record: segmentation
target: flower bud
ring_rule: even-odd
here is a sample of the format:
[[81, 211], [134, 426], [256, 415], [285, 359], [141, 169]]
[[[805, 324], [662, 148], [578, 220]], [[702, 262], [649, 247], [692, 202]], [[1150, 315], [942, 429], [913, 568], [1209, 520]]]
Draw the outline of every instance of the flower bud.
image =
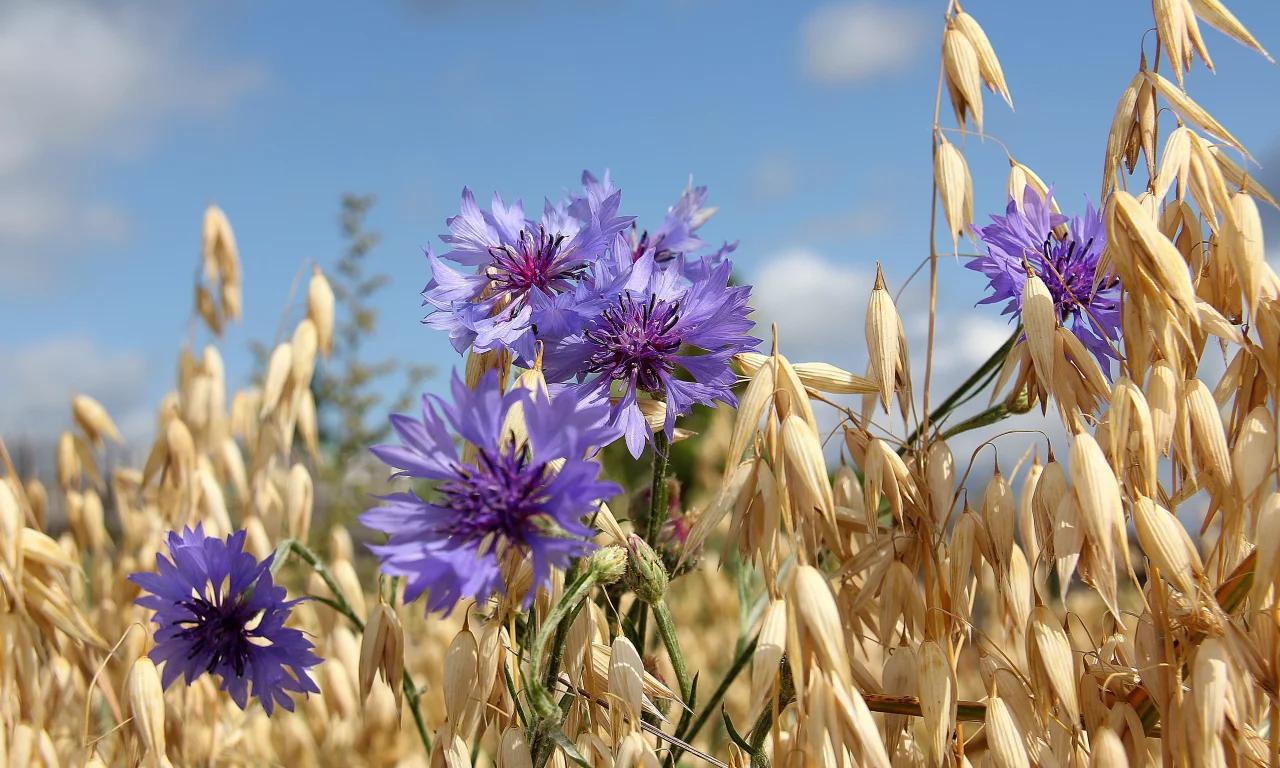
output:
[[616, 582], [625, 575], [627, 568], [627, 551], [619, 546], [607, 546], [594, 551], [588, 561], [588, 568], [595, 576], [597, 585], [607, 585]]
[[629, 566], [626, 574], [627, 586], [644, 602], [652, 604], [664, 599], [668, 584], [668, 576], [660, 558], [644, 540], [633, 533], [628, 539], [627, 546], [629, 553]]

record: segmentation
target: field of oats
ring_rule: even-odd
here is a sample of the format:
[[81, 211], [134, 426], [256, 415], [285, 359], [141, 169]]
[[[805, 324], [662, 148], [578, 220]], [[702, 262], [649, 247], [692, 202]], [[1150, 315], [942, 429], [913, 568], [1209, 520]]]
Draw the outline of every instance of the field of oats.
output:
[[[1265, 49], [1219, 0], [1154, 0], [1151, 34], [1129, 30], [1147, 53], [1118, 98], [1105, 144], [1098, 207], [1064, 211], [1036, 172], [1010, 157], [1006, 200], [975, 200], [965, 149], [984, 139], [984, 103], [1012, 102], [998, 54], [980, 24], [954, 1], [939, 7], [941, 59], [933, 124], [934, 233], [956, 252], [931, 252], [914, 279], [928, 282], [931, 306], [958, 260], [988, 280], [986, 298], [1017, 319], [1012, 336], [955, 391], [933, 391], [935, 313], [930, 313], [925, 367], [913, 369], [894, 287], [879, 272], [870, 293], [850, 300], [865, 317], [865, 371], [788, 357], [788, 328], [752, 326], [752, 287], [738, 282], [729, 247], [710, 249], [694, 233], [711, 217], [704, 188], [689, 188], [656, 228], [632, 224], [607, 173], [530, 220], [519, 203], [482, 208], [468, 191], [431, 261], [424, 332], [446, 334], [460, 357], [447, 395], [404, 399], [389, 414], [371, 413], [360, 383], [378, 374], [353, 355], [369, 329], [364, 198], [347, 198], [342, 220], [351, 247], [332, 275], [309, 263], [299, 270], [254, 382], [237, 388], [227, 380], [219, 340], [242, 316], [243, 270], [233, 225], [216, 205], [190, 215], [202, 243], [191, 316], [170, 394], [155, 406], [155, 443], [128, 463], [113, 416], [88, 392], [66, 403], [70, 428], [57, 438], [52, 482], [21, 472], [0, 440], [0, 764], [16, 766], [819, 766], [1280, 766], [1280, 494], [1277, 490], [1280, 279], [1265, 260], [1260, 207], [1280, 205], [1255, 179], [1250, 152], [1184, 88], [1184, 73], [1212, 64], [1203, 33], [1209, 26], [1269, 59]], [[997, 462], [1006, 417], [1032, 413], [1043, 419], [1034, 447]], [[961, 434], [984, 441], [963, 455], [947, 446]], [[1190, 530], [1180, 507], [1208, 510]]]

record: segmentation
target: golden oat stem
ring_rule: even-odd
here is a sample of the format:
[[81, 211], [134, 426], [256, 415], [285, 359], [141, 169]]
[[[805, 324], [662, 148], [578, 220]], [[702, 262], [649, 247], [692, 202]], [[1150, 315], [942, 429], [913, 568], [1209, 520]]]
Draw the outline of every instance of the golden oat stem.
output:
[[[937, 267], [936, 232], [937, 208], [940, 203], [936, 174], [931, 174], [933, 178], [931, 192], [931, 208], [929, 234], [930, 295], [926, 355], [926, 362], [923, 397], [923, 419], [916, 431], [923, 436], [927, 436], [929, 423], [930, 386], [931, 382], [935, 334], [937, 291]], [[945, 66], [941, 60], [946, 57], [940, 54], [940, 60], [933, 118], [933, 130], [931, 134], [931, 157], [936, 155], [940, 129], [939, 120], [941, 97], [945, 75]], [[949, 0], [946, 16], [950, 18], [956, 7], [956, 0]]]

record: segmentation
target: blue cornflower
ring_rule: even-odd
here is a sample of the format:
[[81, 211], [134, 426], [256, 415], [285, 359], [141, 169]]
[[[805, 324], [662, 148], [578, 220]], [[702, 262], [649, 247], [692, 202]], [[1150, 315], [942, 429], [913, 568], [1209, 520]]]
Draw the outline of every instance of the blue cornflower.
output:
[[[387, 543], [369, 547], [378, 555], [383, 573], [406, 577], [406, 602], [427, 591], [427, 612], [450, 611], [462, 599], [483, 600], [503, 589], [501, 566], [508, 556], [532, 557], [533, 582], [527, 600], [550, 581], [550, 567], [566, 568], [572, 558], [588, 553], [594, 532], [581, 521], [603, 501], [622, 492], [616, 484], [598, 480], [599, 464], [586, 458], [591, 451], [616, 439], [616, 430], [608, 426], [608, 407], [588, 405], [562, 394], [553, 398], [518, 387], [503, 394], [495, 371], [488, 372], [472, 392], [454, 373], [451, 404], [437, 397], [423, 396], [422, 419], [396, 414], [389, 418], [402, 443], [371, 448], [379, 459], [398, 471], [393, 475], [437, 482], [434, 495], [427, 501], [411, 491], [376, 497], [384, 503], [359, 517], [365, 526], [391, 535]], [[511, 432], [503, 433], [510, 411], [519, 405], [528, 438], [517, 445]], [[454, 444], [455, 433], [477, 448], [474, 463], [462, 463]]]
[[[688, 412], [695, 402], [710, 406], [716, 401], [737, 405], [731, 389], [736, 379], [727, 362], [735, 354], [755, 348], [759, 341], [747, 334], [755, 324], [748, 318], [750, 286], [728, 286], [732, 265], [727, 259], [707, 268], [704, 274], [690, 281], [683, 269], [660, 269], [651, 249], [632, 264], [626, 242], [620, 235], [609, 258], [599, 263], [594, 283], [600, 292], [599, 308], [581, 332], [549, 344], [545, 354], [547, 381], [572, 382], [567, 389], [585, 400], [606, 402], [616, 381], [622, 388], [610, 418], [623, 432], [632, 455], [638, 457], [652, 436], [636, 399], [640, 391], [667, 404], [664, 431], [669, 439], [673, 434], [675, 418]], [[681, 368], [692, 380], [676, 377]]]
[[[690, 183], [675, 205], [670, 207], [660, 226], [651, 235], [647, 229], [640, 231], [635, 223], [631, 223], [630, 242], [630, 255], [633, 262], [638, 260], [646, 253], [652, 253], [656, 264], [667, 266], [678, 259], [680, 268], [692, 279], [703, 276], [729, 253], [736, 249], [737, 243], [725, 243], [713, 253], [697, 254], [708, 245], [695, 234], [719, 209], [705, 206], [708, 195], [707, 186], [693, 187]], [[611, 193], [614, 189], [606, 171], [603, 183], [589, 173], [584, 172], [583, 181], [585, 197], [575, 198], [568, 211], [582, 218], [590, 210], [589, 205]]]
[[1097, 210], [1087, 200], [1085, 215], [1071, 217], [1065, 238], [1059, 238], [1052, 230], [1068, 222], [1068, 217], [1051, 211], [1052, 187], [1044, 198], [1029, 185], [1025, 190], [1021, 207], [1011, 198], [1004, 217], [991, 215], [992, 225], [971, 228], [987, 249], [987, 254], [971, 260], [966, 266], [988, 277], [991, 294], [978, 304], [989, 304], [1007, 300], [1003, 313], [1020, 317], [1026, 273], [1024, 259], [1044, 282], [1053, 297], [1058, 318], [1096, 357], [1104, 372], [1109, 374], [1111, 360], [1117, 359], [1111, 343], [1119, 338], [1121, 321], [1119, 300], [1121, 293], [1120, 279], [1112, 274], [1098, 274], [1098, 263], [1106, 244], [1105, 224]]
[[320, 662], [302, 631], [284, 626], [297, 600], [286, 600], [286, 589], [273, 583], [269, 558], [259, 563], [253, 555], [244, 551], [245, 531], [238, 531], [225, 540], [206, 536], [200, 523], [193, 530], [185, 527], [181, 534], [170, 532], [166, 541], [170, 559], [156, 553], [157, 572], [135, 572], [127, 578], [147, 592], [135, 601], [138, 605], [155, 611], [155, 646], [148, 655], [158, 664], [163, 664], [162, 685], [167, 688], [182, 673], [188, 686], [205, 671], [221, 677], [221, 689], [229, 692], [238, 707], [245, 708], [250, 695], [257, 696], [268, 716], [276, 703], [293, 712], [294, 704], [287, 692], [320, 693], [307, 670]]
[[[478, 352], [506, 347], [525, 363], [532, 360], [536, 335], [542, 324], [541, 311], [559, 297], [574, 294], [584, 274], [605, 251], [615, 234], [631, 223], [633, 217], [618, 217], [621, 193], [610, 186], [607, 195], [589, 194], [582, 204], [570, 207], [546, 202], [541, 220], [526, 220], [520, 199], [508, 208], [499, 194], [494, 196], [490, 211], [481, 211], [470, 189], [463, 189], [460, 214], [447, 220], [450, 233], [440, 238], [453, 249], [438, 258], [429, 247], [426, 251], [434, 276], [423, 292], [423, 304], [434, 310], [422, 321], [430, 327], [447, 331], [456, 350], [461, 353], [473, 346]], [[460, 272], [446, 265], [443, 260], [478, 269], [475, 273]]]

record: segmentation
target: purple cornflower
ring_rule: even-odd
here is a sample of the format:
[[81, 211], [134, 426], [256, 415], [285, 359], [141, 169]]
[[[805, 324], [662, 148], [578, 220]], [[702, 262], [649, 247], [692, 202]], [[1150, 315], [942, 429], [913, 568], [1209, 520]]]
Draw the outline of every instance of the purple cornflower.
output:
[[[541, 221], [526, 220], [521, 200], [508, 207], [496, 193], [490, 211], [480, 210], [470, 189], [463, 189], [460, 214], [447, 220], [450, 233], [440, 238], [453, 249], [439, 257], [426, 248], [434, 276], [423, 292], [423, 302], [434, 310], [422, 321], [430, 327], [448, 331], [455, 350], [463, 352], [472, 345], [478, 352], [507, 347], [522, 361], [532, 361], [535, 336], [543, 323], [542, 312], [563, 296], [573, 296], [589, 266], [603, 254], [614, 236], [632, 222], [632, 217], [617, 217], [621, 194], [609, 185], [608, 194], [591, 194], [571, 211], [546, 200]], [[444, 264], [443, 258], [478, 270], [474, 273], [459, 272]], [[565, 319], [566, 302], [560, 301], [558, 319]]]
[[987, 248], [987, 254], [971, 260], [966, 267], [986, 275], [992, 294], [978, 303], [989, 304], [1007, 300], [1003, 313], [1020, 317], [1026, 273], [1024, 259], [1044, 282], [1053, 297], [1058, 318], [1096, 357], [1104, 372], [1110, 375], [1110, 361], [1117, 358], [1110, 342], [1118, 339], [1121, 321], [1119, 303], [1121, 288], [1118, 276], [1097, 274], [1098, 262], [1106, 244], [1105, 224], [1098, 213], [1087, 200], [1085, 215], [1071, 217], [1066, 237], [1059, 239], [1051, 230], [1068, 222], [1068, 217], [1051, 211], [1052, 190], [1043, 198], [1029, 185], [1024, 193], [1021, 211], [1011, 197], [1004, 217], [991, 215], [992, 223], [985, 227], [973, 227], [973, 232]]
[[[695, 257], [696, 252], [706, 247], [707, 243], [696, 236], [696, 232], [719, 210], [705, 205], [708, 195], [707, 186], [693, 187], [690, 183], [675, 205], [670, 207], [662, 223], [651, 235], [648, 230], [639, 230], [635, 223], [631, 223], [630, 242], [631, 261], [638, 261], [646, 252], [652, 252], [656, 264], [666, 265], [678, 258], [682, 259], [680, 267], [690, 273], [691, 280], [704, 275], [726, 255], [736, 249], [737, 243], [726, 243], [714, 252]], [[583, 184], [586, 198], [576, 198], [569, 208], [570, 212], [581, 217], [589, 210], [588, 204], [613, 192], [612, 184], [606, 171], [604, 182], [600, 182], [589, 173], [584, 173]]]
[[286, 589], [273, 583], [269, 558], [259, 563], [253, 555], [244, 551], [245, 531], [238, 531], [225, 540], [205, 536], [201, 525], [168, 534], [167, 547], [171, 559], [156, 553], [157, 572], [136, 572], [127, 578], [147, 592], [134, 602], [155, 612], [155, 646], [148, 655], [158, 664], [163, 663], [162, 684], [166, 689], [182, 673], [188, 686], [204, 672], [220, 675], [222, 690], [228, 691], [236, 704], [244, 710], [250, 695], [257, 696], [268, 716], [276, 703], [293, 712], [294, 704], [287, 692], [321, 693], [306, 669], [319, 663], [311, 642], [299, 630], [283, 626], [298, 600], [286, 600]]
[[[547, 345], [546, 358], [548, 381], [573, 382], [568, 389], [585, 400], [606, 401], [615, 382], [622, 386], [611, 419], [623, 432], [632, 455], [638, 457], [652, 436], [636, 399], [639, 392], [666, 402], [665, 435], [672, 437], [675, 418], [688, 412], [695, 402], [710, 406], [717, 400], [736, 406], [731, 388], [736, 379], [727, 362], [734, 354], [754, 348], [760, 342], [747, 334], [755, 324], [748, 318], [750, 286], [728, 286], [732, 263], [726, 259], [706, 270], [706, 274], [690, 281], [682, 270], [660, 269], [651, 250], [629, 265], [625, 239], [619, 236], [613, 259], [602, 261], [597, 282], [601, 287], [601, 307], [582, 332]], [[681, 368], [692, 381], [676, 377]], [[699, 351], [680, 354], [686, 345]]]
[[[551, 566], [565, 568], [572, 559], [590, 551], [593, 531], [581, 522], [600, 502], [622, 492], [616, 484], [598, 480], [599, 464], [585, 459], [589, 452], [616, 439], [616, 431], [608, 426], [608, 407], [585, 405], [569, 395], [549, 397], [521, 388], [501, 393], [496, 372], [488, 372], [473, 392], [454, 374], [452, 386], [453, 404], [424, 395], [421, 420], [399, 414], [389, 418], [403, 445], [379, 445], [371, 449], [380, 460], [399, 471], [392, 475], [437, 482], [434, 495], [427, 501], [411, 491], [376, 497], [384, 503], [359, 517], [365, 526], [391, 535], [386, 545], [371, 545], [385, 574], [406, 577], [406, 602], [427, 591], [427, 612], [450, 611], [463, 599], [483, 600], [504, 588], [500, 568], [509, 555], [532, 557], [533, 585], [525, 599], [532, 599], [537, 587], [549, 584]], [[516, 445], [511, 432], [503, 433], [510, 410], [519, 404], [529, 439]], [[462, 463], [454, 444], [454, 432], [477, 448], [475, 463]]]

